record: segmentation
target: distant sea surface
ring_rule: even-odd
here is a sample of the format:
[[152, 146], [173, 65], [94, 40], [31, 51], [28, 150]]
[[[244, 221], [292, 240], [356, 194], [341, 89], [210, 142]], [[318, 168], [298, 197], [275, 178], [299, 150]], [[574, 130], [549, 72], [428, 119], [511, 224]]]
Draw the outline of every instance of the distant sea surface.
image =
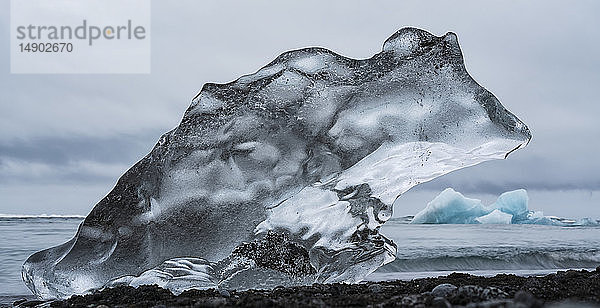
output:
[[[402, 220], [392, 219], [382, 227], [381, 233], [392, 239], [398, 246], [397, 259], [366, 278], [373, 281], [382, 280], [407, 279], [444, 275], [454, 272], [466, 272], [480, 275], [489, 276], [499, 273], [514, 273], [520, 275], [530, 275], [543, 274], [563, 269], [592, 269], [600, 265], [600, 227], [566, 227], [535, 225], [411, 225]], [[22, 281], [20, 272], [22, 263], [34, 252], [63, 243], [73, 237], [83, 217], [40, 216], [14, 216], [0, 215], [0, 304], [8, 304], [19, 298], [32, 298], [31, 294]]]

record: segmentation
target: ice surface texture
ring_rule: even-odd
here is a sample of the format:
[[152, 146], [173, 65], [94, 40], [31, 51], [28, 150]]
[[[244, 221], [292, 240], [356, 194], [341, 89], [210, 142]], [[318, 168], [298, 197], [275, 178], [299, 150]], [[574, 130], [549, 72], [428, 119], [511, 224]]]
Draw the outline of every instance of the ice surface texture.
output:
[[542, 211], [534, 211], [529, 209], [529, 198], [526, 190], [522, 189], [506, 192], [500, 195], [495, 203], [487, 206], [482, 204], [481, 200], [468, 198], [448, 187], [435, 198], [422, 210], [414, 216], [410, 223], [417, 224], [533, 224], [565, 226], [600, 225], [599, 223], [589, 218], [575, 220], [560, 218], [553, 216], [544, 216]]
[[67, 243], [32, 255], [23, 266], [24, 281], [40, 297], [63, 297], [110, 283], [158, 283], [174, 290], [226, 285], [232, 289], [309, 282], [356, 282], [395, 257], [396, 245], [379, 233], [379, 227], [391, 216], [393, 200], [412, 187], [454, 170], [492, 159], [501, 159], [530, 140], [528, 127], [502, 106], [494, 95], [476, 83], [466, 71], [456, 35], [451, 32], [439, 38], [419, 29], [403, 28], [385, 41], [382, 52], [363, 60], [350, 59], [323, 48], [308, 48], [286, 52], [258, 71], [226, 84], [205, 84], [184, 115], [180, 125], [162, 136], [152, 151], [123, 175], [110, 193], [95, 206], [80, 227], [75, 237]]

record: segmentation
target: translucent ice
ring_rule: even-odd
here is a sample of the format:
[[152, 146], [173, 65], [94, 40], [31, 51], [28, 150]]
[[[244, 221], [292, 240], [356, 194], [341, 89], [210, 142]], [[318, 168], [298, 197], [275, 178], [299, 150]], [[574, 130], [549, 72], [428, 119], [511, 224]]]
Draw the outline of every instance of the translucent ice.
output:
[[491, 207], [499, 210], [505, 213], [511, 214], [514, 218], [516, 220], [527, 218], [527, 214], [529, 213], [528, 204], [529, 200], [528, 196], [527, 191], [523, 189], [519, 189], [514, 191], [506, 192], [500, 195], [495, 203]]
[[482, 224], [510, 224], [512, 220], [513, 215], [511, 214], [506, 213], [498, 209], [494, 209], [493, 211], [488, 214], [475, 218], [475, 222], [476, 221]]
[[33, 254], [23, 266], [23, 277], [29, 288], [41, 298], [64, 297], [104, 285], [157, 283], [178, 292], [187, 288], [206, 288], [225, 285], [231, 288], [267, 287], [276, 285], [318, 282], [356, 282], [395, 257], [396, 245], [379, 233], [379, 227], [391, 217], [393, 200], [413, 186], [455, 170], [493, 159], [501, 159], [529, 142], [530, 136], [527, 126], [502, 106], [495, 96], [475, 82], [466, 71], [456, 35], [452, 33], [439, 37], [415, 28], [405, 28], [392, 35], [384, 44], [381, 52], [368, 59], [358, 60], [347, 58], [322, 48], [309, 48], [286, 52], [258, 71], [226, 84], [205, 84], [185, 113], [179, 126], [162, 136], [152, 151], [124, 174], [110, 193], [96, 205], [81, 225], [75, 237], [67, 243]]
[[410, 223], [419, 224], [524, 224], [536, 224], [566, 226], [599, 225], [599, 222], [589, 218], [577, 220], [572, 220], [551, 216], [544, 216], [541, 211], [534, 211], [528, 209], [529, 198], [526, 190], [522, 189], [506, 192], [500, 195], [495, 203], [488, 206], [483, 205], [480, 200], [467, 198], [450, 188], [447, 188], [431, 201], [427, 205], [424, 209], [414, 216]]
[[467, 198], [450, 188], [447, 188], [428, 204], [425, 208], [415, 215], [411, 223], [420, 224], [424, 223], [435, 224], [463, 224], [476, 223], [476, 218], [489, 214], [491, 212], [482, 204], [480, 200]]

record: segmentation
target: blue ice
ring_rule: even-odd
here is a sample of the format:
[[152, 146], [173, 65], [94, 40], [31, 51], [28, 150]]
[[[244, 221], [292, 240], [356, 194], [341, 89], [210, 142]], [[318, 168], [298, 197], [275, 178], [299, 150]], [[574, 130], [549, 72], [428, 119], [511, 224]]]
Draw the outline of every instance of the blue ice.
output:
[[416, 214], [410, 223], [417, 224], [533, 224], [567, 226], [581, 226], [600, 225], [600, 222], [589, 218], [585, 218], [578, 220], [574, 220], [550, 216], [544, 216], [543, 212], [530, 210], [528, 205], [529, 199], [526, 189], [520, 189], [503, 193], [497, 198], [496, 202], [490, 205], [484, 205], [480, 200], [467, 197], [451, 188], [447, 188], [431, 201], [427, 205], [423, 210]]

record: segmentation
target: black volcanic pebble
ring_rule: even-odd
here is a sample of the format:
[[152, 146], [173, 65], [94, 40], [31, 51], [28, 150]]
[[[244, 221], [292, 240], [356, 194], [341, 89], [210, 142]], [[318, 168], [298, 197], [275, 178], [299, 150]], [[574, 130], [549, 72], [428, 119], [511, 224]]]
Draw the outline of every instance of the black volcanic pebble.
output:
[[[51, 307], [237, 307], [359, 307], [368, 306], [391, 307], [395, 306], [412, 307], [448, 307], [455, 305], [474, 307], [542, 307], [548, 304], [565, 301], [572, 305], [584, 304], [600, 306], [600, 267], [593, 271], [565, 271], [540, 277], [524, 277], [503, 274], [492, 277], [483, 277], [455, 273], [444, 277], [416, 279], [411, 281], [392, 281], [358, 284], [315, 284], [311, 286], [287, 287], [277, 287], [272, 290], [249, 290], [240, 292], [229, 290], [188, 290], [176, 297], [170, 291], [154, 286], [143, 286], [136, 288], [123, 286], [107, 289], [83, 296], [75, 296], [63, 301], [54, 301], [49, 303]], [[434, 295], [431, 290], [442, 284], [453, 284], [457, 289], [449, 290], [444, 297]], [[20, 304], [21, 307], [31, 306], [40, 302], [29, 301]]]
[[454, 293], [457, 289], [457, 287], [451, 284], [445, 283], [439, 285], [434, 288], [431, 292], [433, 296], [442, 297], [446, 297]]

